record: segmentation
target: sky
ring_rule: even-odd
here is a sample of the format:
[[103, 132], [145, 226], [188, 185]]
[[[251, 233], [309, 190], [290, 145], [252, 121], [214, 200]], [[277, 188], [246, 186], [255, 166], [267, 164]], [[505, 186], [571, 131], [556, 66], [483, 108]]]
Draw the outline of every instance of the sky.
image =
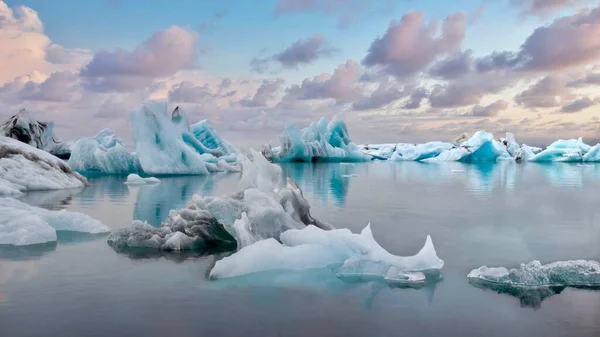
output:
[[0, 119], [4, 120], [24, 107], [38, 120], [55, 122], [55, 135], [64, 139], [93, 135], [105, 128], [111, 128], [129, 145], [133, 145], [130, 112], [147, 100], [168, 100], [170, 107], [182, 106], [192, 122], [208, 119], [224, 138], [243, 148], [278, 142], [278, 136], [289, 123], [305, 126], [322, 118], [344, 118], [355, 143], [418, 142], [449, 139], [484, 129], [500, 137], [506, 132], [514, 132], [519, 141], [538, 146], [559, 138], [583, 137], [591, 142], [600, 139], [600, 0], [437, 0], [181, 0], [163, 1], [115, 0], [0, 0]]

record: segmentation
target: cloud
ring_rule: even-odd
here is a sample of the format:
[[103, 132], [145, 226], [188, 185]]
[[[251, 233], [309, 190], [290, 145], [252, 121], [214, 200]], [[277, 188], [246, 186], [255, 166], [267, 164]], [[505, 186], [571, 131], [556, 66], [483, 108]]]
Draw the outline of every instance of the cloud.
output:
[[93, 60], [81, 70], [81, 75], [84, 79], [84, 83], [89, 90], [103, 92], [108, 91], [127, 92], [142, 88], [152, 83], [154, 79], [170, 76], [181, 70], [193, 68], [198, 55], [198, 34], [178, 26], [172, 26], [167, 29], [158, 31], [131, 51], [118, 49], [113, 51], [100, 51], [94, 54]]
[[567, 8], [580, 6], [591, 2], [591, 0], [510, 0], [513, 5], [517, 7], [521, 10], [522, 14], [534, 15], [539, 16], [546, 16], [554, 13], [562, 9]]
[[277, 62], [283, 69], [296, 69], [301, 65], [307, 65], [312, 63], [322, 57], [330, 56], [335, 51], [321, 34], [315, 34], [305, 39], [299, 39], [286, 48], [282, 51], [274, 55], [267, 57], [263, 57], [253, 58], [250, 64], [253, 71], [260, 73], [266, 72], [272, 62]]
[[590, 73], [583, 77], [572, 81], [568, 83], [567, 84], [568, 87], [573, 87], [578, 88], [583, 87], [600, 85], [600, 73]]
[[388, 73], [399, 77], [412, 76], [424, 70], [438, 57], [452, 52], [458, 49], [464, 38], [467, 22], [467, 15], [464, 11], [448, 15], [442, 24], [435, 22], [425, 23], [425, 14], [421, 12], [409, 12], [403, 16], [399, 22], [393, 21], [384, 35], [374, 40], [371, 44], [367, 54], [363, 61], [364, 65], [370, 67], [378, 66]]
[[26, 83], [19, 94], [20, 97], [25, 100], [29, 100], [53, 102], [69, 102], [77, 90], [78, 78], [77, 74], [64, 71], [66, 72], [57, 72], [50, 75], [50, 77], [41, 83], [29, 82]]
[[410, 91], [405, 88], [401, 88], [395, 83], [385, 82], [381, 82], [375, 90], [369, 95], [359, 99], [352, 104], [352, 109], [359, 111], [381, 108], [409, 95]]
[[28, 75], [36, 72], [48, 75], [53, 72], [60, 71], [75, 70], [89, 59], [89, 51], [82, 49], [67, 49], [52, 43], [49, 37], [45, 35], [43, 24], [36, 11], [28, 7], [20, 6], [10, 9], [4, 1], [0, 1], [0, 84], [8, 82], [19, 76]]
[[473, 69], [474, 61], [471, 50], [457, 52], [434, 64], [429, 71], [429, 75], [432, 76], [444, 79], [456, 79], [468, 73]]
[[197, 85], [191, 81], [182, 81], [182, 82], [173, 86], [170, 90], [168, 94], [169, 100], [173, 102], [190, 103], [201, 103], [205, 101], [214, 97], [214, 94], [210, 90], [207, 83], [201, 86]]
[[504, 100], [499, 100], [486, 106], [476, 105], [474, 106], [468, 115], [482, 117], [491, 117], [498, 116], [500, 112], [506, 110], [508, 107], [508, 102]]
[[411, 94], [408, 101], [403, 107], [405, 109], [417, 109], [421, 107], [421, 104], [423, 100], [429, 97], [430, 93], [426, 88], [421, 87], [416, 89], [415, 89]]
[[564, 113], [572, 113], [579, 112], [599, 103], [600, 103], [598, 99], [594, 100], [593, 100], [588, 97], [585, 97], [578, 99], [571, 102], [561, 107], [560, 111]]
[[565, 86], [567, 81], [564, 77], [556, 75], [550, 75], [543, 78], [522, 92], [515, 96], [515, 101], [520, 105], [526, 108], [532, 109], [539, 108], [547, 108], [560, 106], [563, 101], [569, 99], [572, 95], [572, 91]]
[[429, 97], [432, 108], [450, 108], [476, 104], [486, 95], [499, 93], [519, 79], [510, 72], [496, 71], [493, 72], [481, 73], [473, 72], [446, 84], [435, 84]]
[[301, 85], [293, 85], [288, 88], [285, 99], [307, 100], [318, 99], [334, 99], [338, 101], [351, 101], [361, 97], [362, 91], [358, 85], [358, 81], [362, 73], [362, 69], [358, 63], [353, 60], [349, 60], [344, 64], [338, 66], [333, 73], [333, 75], [323, 74], [310, 78], [304, 79]]
[[277, 94], [282, 86], [284, 85], [285, 81], [279, 78], [274, 80], [264, 80], [253, 97], [240, 100], [240, 104], [245, 107], [266, 107], [268, 102], [269, 101], [275, 99]]

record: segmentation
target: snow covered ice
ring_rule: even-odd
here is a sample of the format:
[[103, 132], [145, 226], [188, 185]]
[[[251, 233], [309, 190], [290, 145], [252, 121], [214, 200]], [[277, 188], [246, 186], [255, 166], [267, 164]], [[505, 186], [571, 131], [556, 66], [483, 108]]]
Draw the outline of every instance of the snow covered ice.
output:
[[0, 245], [15, 245], [19, 246], [30, 245], [52, 242], [57, 240], [56, 231], [68, 231], [81, 232], [93, 234], [105, 233], [109, 231], [108, 227], [84, 214], [64, 210], [58, 211], [52, 211], [41, 208], [31, 206], [12, 198], [4, 197], [0, 199]]
[[469, 282], [478, 288], [494, 290], [499, 293], [512, 295], [520, 299], [523, 306], [539, 307], [543, 299], [561, 292], [567, 287], [594, 289], [600, 289], [600, 262], [585, 260], [575, 260], [571, 261], [560, 261], [543, 265], [538, 260], [523, 264], [518, 268], [509, 269], [502, 267], [491, 267], [483, 266], [473, 270], [467, 275]]
[[274, 239], [262, 240], [243, 248], [234, 254], [217, 262], [210, 273], [210, 277], [216, 279], [234, 277], [261, 272], [277, 270], [305, 270], [332, 267], [337, 277], [353, 279], [370, 276], [369, 279], [380, 279], [390, 283], [423, 283], [426, 277], [425, 272], [439, 273], [444, 263], [437, 255], [430, 237], [428, 237], [424, 246], [418, 254], [408, 257], [393, 256], [382, 247], [374, 239], [369, 225], [359, 234], [354, 234], [347, 229], [335, 229], [327, 231], [314, 226], [308, 226], [302, 229], [285, 231], [280, 237], [280, 242]]
[[125, 180], [125, 184], [132, 185], [136, 185], [155, 184], [160, 183], [160, 179], [153, 177], [143, 178], [136, 174], [128, 174], [126, 182]]
[[[233, 170], [228, 163], [235, 162], [236, 155], [232, 153], [228, 156], [224, 156], [226, 151], [232, 148], [209, 148], [196, 138], [191, 129], [184, 111], [178, 107], [173, 112], [169, 114], [166, 102], [156, 102], [148, 101], [131, 113], [137, 157], [144, 172], [151, 175], [166, 174], [207, 174], [220, 171]], [[211, 127], [212, 132], [202, 131], [202, 124], [195, 129], [199, 136], [218, 142], [214, 132]]]
[[348, 162], [358, 162], [371, 160], [371, 156], [363, 153], [359, 149], [351, 140], [345, 122], [335, 118], [328, 123], [326, 119], [322, 118], [318, 123], [312, 123], [307, 127], [303, 129], [299, 129], [296, 125], [291, 125], [286, 128], [280, 138], [281, 142], [281, 146], [273, 148], [265, 148], [263, 151], [266, 157], [275, 162], [304, 162], [327, 161], [339, 162], [343, 161]]
[[0, 194], [17, 194], [16, 191], [47, 190], [73, 188], [83, 188], [87, 183], [86, 179], [72, 170], [67, 163], [56, 157], [44, 151], [11, 138], [0, 136]]

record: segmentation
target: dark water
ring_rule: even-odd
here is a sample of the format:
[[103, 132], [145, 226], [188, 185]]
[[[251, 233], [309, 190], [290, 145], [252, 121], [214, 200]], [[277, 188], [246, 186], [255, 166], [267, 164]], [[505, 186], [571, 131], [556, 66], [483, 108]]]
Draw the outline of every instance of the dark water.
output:
[[[537, 258], [544, 263], [560, 260], [579, 259], [600, 260], [600, 167], [563, 164], [548, 165], [503, 163], [482, 166], [455, 164], [384, 163], [376, 162], [356, 165], [325, 164], [321, 165], [299, 164], [284, 166], [284, 172], [298, 182], [313, 206], [313, 215], [338, 227], [346, 227], [357, 233], [370, 221], [375, 237], [385, 249], [396, 255], [413, 255], [422, 247], [427, 233], [432, 236], [438, 254], [445, 262], [442, 281], [419, 289], [396, 289], [375, 282], [351, 284], [338, 280], [327, 269], [308, 272], [271, 273], [219, 281], [208, 281], [206, 276], [217, 256], [114, 252], [106, 243], [106, 237], [60, 234], [58, 244], [0, 252], [0, 336], [412, 336], [600, 336], [600, 291], [568, 289], [549, 294], [530, 293], [509, 295], [481, 289], [469, 284], [465, 274], [481, 265], [514, 267]], [[125, 177], [90, 177], [91, 186], [83, 191], [65, 191], [29, 194], [22, 199], [29, 203], [52, 209], [64, 208], [89, 214], [113, 228], [127, 226], [135, 217], [157, 225], [166, 217], [170, 209], [182, 207], [194, 194], [223, 195], [236, 190], [238, 175], [216, 175], [208, 177], [186, 177], [164, 178], [160, 185], [130, 188], [123, 184]]]

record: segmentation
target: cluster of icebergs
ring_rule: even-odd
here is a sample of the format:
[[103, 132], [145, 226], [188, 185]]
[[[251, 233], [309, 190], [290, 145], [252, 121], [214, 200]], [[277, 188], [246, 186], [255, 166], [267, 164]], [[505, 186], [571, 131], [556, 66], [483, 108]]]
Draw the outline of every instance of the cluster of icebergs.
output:
[[484, 131], [476, 131], [470, 139], [466, 134], [451, 142], [445, 142], [437, 141], [420, 144], [399, 143], [395, 144], [379, 144], [359, 145], [358, 147], [362, 152], [371, 156], [375, 159], [397, 161], [417, 161], [426, 162], [455, 161], [468, 163], [479, 162], [494, 162], [498, 160], [508, 160], [538, 162], [600, 162], [600, 144], [593, 146], [585, 144], [582, 139], [558, 140], [551, 144], [545, 149], [517, 143], [515, 136], [511, 133], [506, 133], [506, 137], [496, 140], [492, 134]]

